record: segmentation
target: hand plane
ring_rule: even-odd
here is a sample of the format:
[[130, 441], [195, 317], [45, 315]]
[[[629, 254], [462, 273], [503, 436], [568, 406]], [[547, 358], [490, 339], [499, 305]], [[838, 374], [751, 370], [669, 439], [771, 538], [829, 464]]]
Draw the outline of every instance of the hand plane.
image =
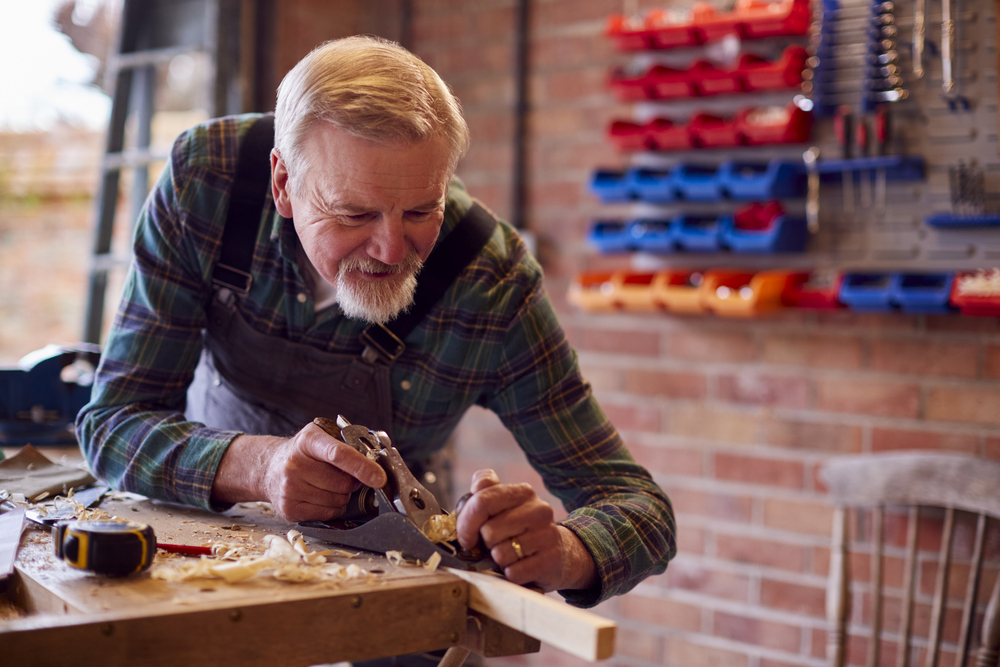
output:
[[440, 554], [442, 565], [467, 570], [499, 570], [486, 551], [480, 548], [469, 550], [462, 549], [456, 540], [436, 543], [424, 534], [437, 517], [450, 515], [440, 507], [439, 501], [413, 475], [386, 433], [350, 423], [341, 415], [335, 421], [318, 417], [313, 422], [330, 435], [341, 440], [381, 466], [386, 473], [388, 483], [379, 490], [364, 486], [353, 493], [343, 515], [331, 521], [312, 521], [299, 523], [298, 528], [301, 533], [330, 543], [384, 554], [389, 551], [399, 551], [407, 558], [428, 561], [434, 553]]

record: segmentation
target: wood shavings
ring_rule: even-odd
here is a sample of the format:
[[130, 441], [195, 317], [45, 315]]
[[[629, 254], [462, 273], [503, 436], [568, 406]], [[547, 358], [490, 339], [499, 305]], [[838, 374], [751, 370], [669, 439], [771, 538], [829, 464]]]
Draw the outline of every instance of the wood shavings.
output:
[[441, 543], [453, 541], [457, 539], [457, 519], [455, 514], [438, 514], [430, 517], [421, 530], [427, 538], [433, 542], [437, 543]]
[[423, 568], [431, 572], [435, 571], [439, 565], [443, 557], [438, 552], [434, 552], [431, 556], [426, 563], [423, 564]]
[[263, 538], [266, 548], [262, 555], [236, 555], [243, 546], [231, 545], [213, 545], [213, 557], [204, 556], [194, 563], [189, 560], [178, 567], [165, 565], [152, 571], [151, 577], [174, 582], [196, 579], [223, 579], [226, 583], [235, 584], [257, 576], [269, 576], [277, 580], [293, 583], [328, 581], [345, 583], [371, 579], [372, 574], [354, 564], [344, 566], [337, 563], [327, 563], [326, 556], [330, 551], [313, 552], [308, 548], [301, 534], [293, 530], [288, 533], [287, 539], [277, 535], [268, 535]]
[[973, 274], [958, 277], [958, 293], [962, 295], [974, 295], [991, 296], [1000, 295], [1000, 268], [989, 269], [991, 270], [980, 269]]
[[385, 552], [385, 556], [389, 564], [397, 566], [404, 564], [404, 559], [401, 551], [393, 550]]

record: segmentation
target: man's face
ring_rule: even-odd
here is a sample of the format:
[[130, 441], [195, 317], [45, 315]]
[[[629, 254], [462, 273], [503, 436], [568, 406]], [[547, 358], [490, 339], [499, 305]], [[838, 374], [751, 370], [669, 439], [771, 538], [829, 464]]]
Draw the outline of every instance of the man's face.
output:
[[439, 136], [417, 144], [381, 144], [354, 136], [330, 124], [320, 122], [311, 129], [304, 142], [304, 173], [298, 175], [298, 188], [291, 190], [286, 166], [276, 152], [272, 152], [272, 185], [276, 207], [282, 216], [291, 218], [305, 253], [324, 279], [336, 286], [338, 303], [347, 316], [374, 322], [386, 322], [411, 305], [418, 270], [432, 250], [442, 224], [450, 172], [448, 143]]

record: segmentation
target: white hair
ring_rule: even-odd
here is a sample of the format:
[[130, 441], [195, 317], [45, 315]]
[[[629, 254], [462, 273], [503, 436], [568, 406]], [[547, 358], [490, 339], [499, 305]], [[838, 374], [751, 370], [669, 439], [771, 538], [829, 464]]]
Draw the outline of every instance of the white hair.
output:
[[457, 163], [469, 149], [470, 135], [459, 102], [439, 75], [424, 62], [396, 43], [372, 36], [354, 36], [325, 43], [308, 54], [285, 76], [278, 88], [275, 116], [275, 146], [285, 163], [293, 188], [303, 172], [303, 142], [309, 129], [317, 122], [327, 122], [355, 136], [383, 143], [401, 143], [414, 144], [438, 136], [444, 137], [450, 146], [450, 171], [454, 172]]

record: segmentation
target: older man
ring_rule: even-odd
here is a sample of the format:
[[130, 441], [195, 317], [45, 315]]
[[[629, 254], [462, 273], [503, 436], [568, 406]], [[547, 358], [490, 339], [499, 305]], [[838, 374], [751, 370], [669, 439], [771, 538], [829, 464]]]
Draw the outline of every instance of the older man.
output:
[[[644, 577], [663, 571], [676, 549], [670, 502], [644, 469], [635, 463], [590, 393], [543, 290], [541, 270], [514, 229], [477, 205], [452, 175], [470, 140], [458, 102], [434, 71], [399, 46], [372, 38], [349, 38], [319, 46], [290, 72], [279, 87], [268, 176], [269, 121], [250, 115], [212, 120], [183, 134], [136, 227], [134, 263], [98, 371], [91, 403], [78, 416], [77, 435], [96, 475], [121, 489], [219, 510], [239, 501], [269, 501], [290, 522], [338, 517], [357, 485], [383, 486], [384, 470], [312, 423], [312, 417], [343, 414], [351, 421], [388, 432], [406, 461], [414, 467], [441, 447], [469, 407], [476, 403], [497, 413], [549, 488], [571, 512], [562, 522], [528, 484], [503, 484], [491, 470], [474, 474], [470, 498], [458, 521], [459, 542], [469, 548], [481, 537], [509, 579], [561, 592], [571, 603], [585, 607], [630, 589]], [[271, 182], [259, 185], [246, 174], [255, 169]]]

